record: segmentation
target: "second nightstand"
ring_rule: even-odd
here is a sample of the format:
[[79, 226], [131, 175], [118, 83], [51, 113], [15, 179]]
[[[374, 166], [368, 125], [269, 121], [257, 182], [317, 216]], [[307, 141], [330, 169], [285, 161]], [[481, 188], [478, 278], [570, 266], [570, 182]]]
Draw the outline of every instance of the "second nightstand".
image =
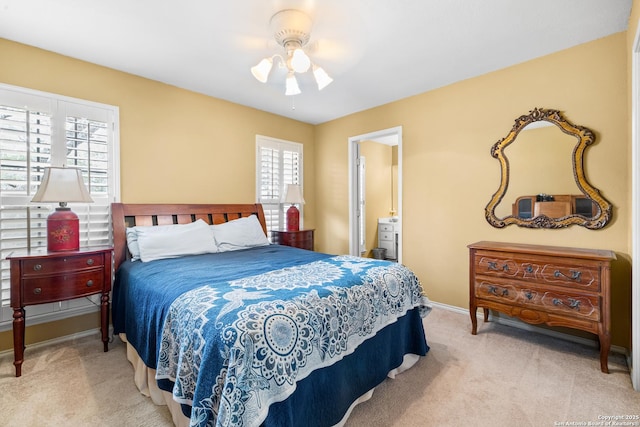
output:
[[16, 253], [9, 256], [11, 276], [10, 299], [13, 312], [14, 363], [17, 377], [21, 376], [21, 366], [23, 362], [25, 344], [25, 306], [30, 305], [62, 301], [94, 294], [101, 293], [101, 332], [105, 353], [108, 349], [109, 300], [112, 278], [112, 247], [95, 247], [93, 248], [82, 248], [77, 251], [54, 252], [40, 251], [32, 251], [24, 254]]
[[314, 250], [314, 229], [306, 229], [308, 230], [290, 231], [272, 230], [272, 239], [273, 243], [283, 245], [295, 247], [308, 250]]

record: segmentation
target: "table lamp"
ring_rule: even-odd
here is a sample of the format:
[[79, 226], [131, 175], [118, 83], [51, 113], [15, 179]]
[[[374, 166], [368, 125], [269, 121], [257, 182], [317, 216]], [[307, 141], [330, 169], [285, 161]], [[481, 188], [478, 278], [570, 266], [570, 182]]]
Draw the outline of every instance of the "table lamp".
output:
[[288, 184], [284, 199], [283, 200], [284, 203], [291, 203], [291, 205], [287, 211], [286, 215], [287, 221], [287, 231], [299, 231], [299, 211], [295, 204], [303, 204], [305, 203], [301, 193], [301, 189], [300, 185], [292, 184]]
[[61, 167], [45, 167], [42, 183], [31, 201], [43, 203], [58, 202], [59, 206], [47, 217], [47, 247], [49, 251], [73, 251], [79, 249], [79, 217], [67, 207], [67, 202], [93, 202], [91, 197], [84, 183], [80, 169]]

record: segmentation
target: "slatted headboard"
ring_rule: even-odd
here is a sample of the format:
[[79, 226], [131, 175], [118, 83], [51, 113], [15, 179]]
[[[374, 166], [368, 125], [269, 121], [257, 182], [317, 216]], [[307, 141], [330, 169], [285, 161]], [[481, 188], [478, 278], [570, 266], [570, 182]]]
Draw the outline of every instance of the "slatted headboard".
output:
[[190, 223], [202, 219], [209, 224], [218, 224], [255, 214], [258, 218], [266, 235], [266, 223], [263, 209], [261, 204], [134, 204], [112, 203], [111, 207], [113, 227], [115, 269], [117, 270], [121, 263], [127, 259], [128, 253], [126, 241], [126, 228], [138, 225], [149, 226]]

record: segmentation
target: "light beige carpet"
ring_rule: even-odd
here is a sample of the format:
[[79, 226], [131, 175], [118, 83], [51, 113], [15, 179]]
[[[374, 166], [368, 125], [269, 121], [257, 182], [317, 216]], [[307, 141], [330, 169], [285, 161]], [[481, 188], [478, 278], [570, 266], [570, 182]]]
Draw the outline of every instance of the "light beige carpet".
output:
[[[610, 375], [600, 373], [598, 350], [589, 347], [495, 323], [480, 323], [478, 336], [471, 336], [469, 316], [436, 308], [425, 320], [426, 331], [431, 350], [414, 368], [392, 380], [386, 380], [375, 392], [372, 399], [356, 407], [346, 427], [458, 426], [556, 426], [562, 423], [597, 423], [600, 417], [620, 415], [640, 415], [640, 393], [633, 391], [624, 358], [618, 354], [610, 354]], [[22, 377], [14, 378], [13, 354], [4, 354], [0, 359], [0, 426], [172, 426], [171, 419], [166, 408], [157, 406], [137, 391], [132, 379], [132, 368], [126, 359], [124, 345], [116, 338], [108, 353], [103, 352], [98, 335], [42, 347], [27, 348]]]

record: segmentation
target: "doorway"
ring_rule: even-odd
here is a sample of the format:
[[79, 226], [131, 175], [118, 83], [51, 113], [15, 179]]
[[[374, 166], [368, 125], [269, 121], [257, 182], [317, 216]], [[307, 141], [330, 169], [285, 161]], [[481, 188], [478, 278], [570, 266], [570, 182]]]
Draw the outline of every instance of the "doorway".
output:
[[[372, 143], [383, 144], [394, 149], [396, 162], [395, 170], [392, 174], [392, 185], [389, 189], [390, 201], [387, 217], [398, 218], [394, 224], [397, 243], [396, 258], [399, 263], [402, 259], [402, 130], [402, 126], [391, 128], [350, 137], [348, 141], [349, 171], [349, 246], [351, 255], [361, 256], [371, 244], [371, 238], [367, 239], [367, 235], [371, 236], [372, 221], [370, 217], [367, 222], [367, 205], [364, 193], [366, 186], [363, 180], [365, 173], [364, 161], [362, 161], [362, 145]], [[368, 162], [366, 175], [372, 176], [372, 162]], [[386, 187], [383, 191], [387, 191]]]

